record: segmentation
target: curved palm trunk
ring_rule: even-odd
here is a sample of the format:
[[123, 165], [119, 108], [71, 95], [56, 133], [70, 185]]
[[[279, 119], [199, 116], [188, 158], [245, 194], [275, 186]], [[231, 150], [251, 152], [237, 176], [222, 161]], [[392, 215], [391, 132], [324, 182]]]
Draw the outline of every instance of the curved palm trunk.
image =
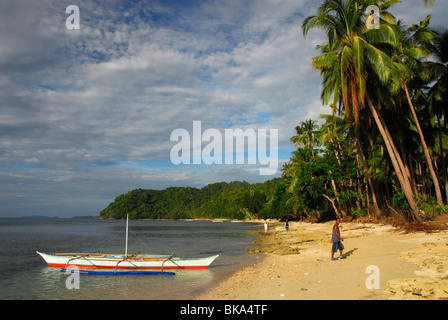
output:
[[412, 180], [410, 172], [407, 167], [404, 163], [400, 155], [400, 153], [396, 147], [394, 142], [392, 136], [389, 131], [383, 117], [382, 117], [381, 113], [377, 113], [379, 120], [380, 121], [385, 132], [385, 136], [382, 138], [386, 138], [392, 151], [393, 156], [394, 155], [398, 165], [399, 169], [406, 184], [410, 185], [411, 193], [413, 194], [415, 193], [411, 182]]
[[415, 122], [422, 144], [427, 164], [433, 181], [436, 194], [437, 204], [439, 205], [443, 205], [442, 195], [439, 182], [433, 166], [432, 160], [430, 156], [429, 152], [418, 118], [410, 96], [406, 83], [402, 86], [404, 87], [409, 105], [414, 118]]
[[373, 116], [381, 135], [382, 135], [384, 141], [389, 155], [404, 194], [411, 208], [412, 213], [415, 219], [419, 221], [425, 220], [424, 213], [422, 214], [415, 201], [409, 179], [408, 179], [403, 170], [402, 165], [400, 166], [399, 162], [401, 161], [400, 155], [396, 152], [396, 148], [392, 139], [390, 135], [383, 124], [377, 111], [368, 95], [366, 95], [367, 104]]
[[443, 153], [442, 132], [441, 130], [442, 130], [439, 117], [437, 117], [438, 126], [439, 132], [438, 136], [439, 140], [439, 147], [441, 155], [440, 160], [442, 167], [443, 174], [445, 182], [445, 188], [446, 198], [447, 204], [448, 202], [448, 180], [447, 169], [444, 156]]
[[380, 211], [377, 200], [376, 193], [374, 187], [373, 182], [371, 178], [367, 163], [364, 152], [363, 152], [361, 144], [359, 140], [359, 138], [356, 138], [357, 147], [359, 152], [363, 168], [363, 170], [369, 185], [372, 197], [372, 201], [374, 206], [375, 213], [377, 217], [380, 216]]

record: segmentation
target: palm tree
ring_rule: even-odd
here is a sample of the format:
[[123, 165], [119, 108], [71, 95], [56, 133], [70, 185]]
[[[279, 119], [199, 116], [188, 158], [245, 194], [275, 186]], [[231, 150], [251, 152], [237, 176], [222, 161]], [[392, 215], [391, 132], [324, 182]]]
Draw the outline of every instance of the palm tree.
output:
[[313, 158], [314, 156], [314, 144], [318, 143], [317, 138], [318, 131], [315, 131], [319, 128], [314, 120], [308, 119], [309, 120], [302, 121], [299, 126], [295, 127], [296, 135], [290, 138], [290, 141], [294, 143], [296, 147], [299, 145], [303, 145], [307, 146], [310, 150]]
[[288, 185], [287, 190], [291, 195], [286, 204], [291, 206], [294, 214], [297, 214], [300, 206], [301, 206], [301, 200], [300, 193], [297, 193], [296, 191], [299, 184], [299, 180], [302, 167], [304, 163], [309, 163], [315, 157], [311, 155], [311, 150], [305, 146], [294, 151], [290, 162], [286, 164], [282, 170], [284, 175], [290, 179], [289, 187]]
[[448, 30], [439, 32], [435, 40], [435, 44], [433, 53], [436, 59], [436, 64], [434, 70], [434, 84], [431, 89], [428, 96], [432, 106], [432, 111], [436, 116], [438, 127], [440, 161], [442, 167], [443, 175], [445, 182], [445, 190], [447, 201], [448, 203], [448, 182], [447, 165], [445, 161], [446, 158], [444, 154], [442, 139], [442, 132], [443, 130], [440, 119], [444, 118], [444, 126], [446, 131], [448, 115], [448, 35]]
[[[335, 111], [342, 112], [333, 104], [333, 115], [325, 114], [319, 116], [327, 121], [322, 125], [320, 134], [322, 143], [326, 145], [329, 143], [334, 143], [336, 146], [334, 153], [338, 164], [341, 166], [341, 155], [344, 151], [341, 145], [340, 141], [344, 139], [344, 137], [347, 133], [348, 128], [347, 124], [346, 119], [339, 116], [335, 115]], [[333, 177], [331, 180], [331, 184], [335, 197], [335, 200], [330, 199], [327, 195], [323, 195], [326, 199], [330, 201], [338, 217], [340, 217], [340, 214], [338, 208], [341, 204], [339, 192], [335, 181]], [[341, 182], [341, 187], [345, 187], [343, 181], [339, 181]], [[331, 169], [328, 173], [332, 174]], [[335, 201], [338, 205], [338, 206], [335, 205]]]
[[297, 134], [290, 138], [290, 142], [294, 143], [294, 146], [297, 147], [300, 145], [303, 145], [302, 137], [303, 135], [303, 129], [301, 125], [295, 127], [296, 133]]
[[433, 162], [431, 158], [427, 144], [408, 88], [408, 83], [414, 79], [417, 69], [425, 69], [425, 62], [420, 61], [429, 56], [431, 52], [429, 49], [431, 42], [435, 39], [435, 35], [433, 31], [429, 29], [429, 25], [431, 16], [426, 17], [419, 25], [415, 24], [403, 32], [398, 27], [396, 29], [400, 38], [399, 45], [397, 48], [397, 61], [403, 65], [406, 72], [402, 74], [402, 87], [404, 90], [407, 101], [410, 107], [421, 142], [427, 165], [433, 181], [438, 205], [443, 205], [443, 201], [439, 181], [434, 169]]
[[[421, 220], [421, 215], [414, 198], [409, 178], [406, 174], [404, 164], [378, 107], [381, 100], [380, 95], [393, 95], [399, 87], [394, 79], [401, 78], [402, 67], [393, 61], [387, 53], [379, 48], [383, 46], [396, 46], [396, 40], [394, 31], [389, 24], [380, 24], [379, 30], [374, 29], [366, 30], [364, 22], [367, 6], [373, 4], [378, 6], [382, 12], [387, 13], [387, 9], [400, 0], [379, 0], [375, 1], [363, 0], [325, 0], [323, 4], [319, 7], [317, 15], [308, 17], [301, 23], [305, 38], [310, 29], [317, 27], [324, 30], [328, 38], [325, 52], [312, 60], [313, 67], [325, 73], [324, 80], [331, 82], [336, 86], [333, 90], [333, 101], [338, 101], [341, 95], [347, 118], [353, 113], [355, 124], [359, 125], [359, 111], [367, 106], [381, 134], [402, 189], [409, 203], [415, 218]], [[327, 70], [332, 70], [338, 74], [330, 77]], [[380, 87], [382, 91], [381, 94], [377, 91]], [[322, 95], [328, 97], [328, 92]], [[328, 87], [324, 86], [324, 90], [328, 90]]]
[[348, 128], [346, 119], [337, 115], [333, 114], [323, 114], [319, 116], [326, 121], [321, 128], [321, 139], [324, 144], [329, 141], [333, 142], [338, 139], [343, 139], [345, 135], [347, 135]]

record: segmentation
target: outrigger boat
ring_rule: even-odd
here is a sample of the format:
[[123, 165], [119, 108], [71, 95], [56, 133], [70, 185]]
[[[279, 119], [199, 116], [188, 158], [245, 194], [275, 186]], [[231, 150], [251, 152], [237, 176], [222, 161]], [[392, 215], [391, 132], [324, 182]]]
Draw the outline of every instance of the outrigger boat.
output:
[[67, 270], [72, 267], [84, 270], [101, 269], [114, 269], [114, 273], [123, 269], [138, 271], [152, 269], [158, 269], [162, 271], [166, 269], [206, 269], [220, 255], [216, 255], [203, 258], [184, 258], [174, 257], [174, 254], [170, 255], [154, 255], [128, 254], [128, 219], [127, 217], [126, 230], [126, 242], [124, 255], [122, 254], [83, 253], [58, 253], [48, 254], [36, 251], [46, 262], [51, 267], [58, 267]]
[[66, 268], [70, 266], [74, 266], [78, 268], [131, 269], [205, 269], [220, 255], [194, 259], [173, 257], [173, 255], [166, 256], [146, 255], [120, 255], [112, 254], [90, 253], [62, 253], [46, 254], [36, 251], [47, 263], [51, 267], [55, 267]]

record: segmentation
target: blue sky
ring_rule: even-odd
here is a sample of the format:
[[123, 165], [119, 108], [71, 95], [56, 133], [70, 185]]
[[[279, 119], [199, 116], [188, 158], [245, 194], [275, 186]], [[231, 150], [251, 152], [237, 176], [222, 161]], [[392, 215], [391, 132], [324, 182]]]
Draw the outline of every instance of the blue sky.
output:
[[[303, 0], [155, 1], [28, 1], [0, 0], [0, 216], [46, 215], [53, 216], [96, 215], [118, 195], [136, 188], [162, 189], [171, 186], [187, 186], [200, 187], [213, 182], [241, 180], [261, 182], [279, 175], [282, 164], [289, 159], [292, 146], [289, 140], [299, 122], [330, 111], [320, 103], [320, 75], [311, 69], [310, 59], [317, 54], [315, 46], [325, 41], [322, 33], [313, 30], [304, 40], [300, 27], [303, 18], [315, 13], [320, 1]], [[173, 130], [183, 128], [191, 132], [193, 121], [201, 121], [203, 129], [277, 129], [279, 136], [279, 172], [273, 176], [259, 176], [259, 165], [173, 165], [170, 160], [170, 151], [174, 144], [169, 137]], [[407, 23], [414, 23], [433, 13], [433, 25], [446, 26], [448, 6], [445, 0], [436, 1], [435, 7], [425, 8], [421, 0], [405, 0], [393, 12]], [[80, 30], [68, 30], [65, 26], [66, 6], [76, 4], [80, 11]]]

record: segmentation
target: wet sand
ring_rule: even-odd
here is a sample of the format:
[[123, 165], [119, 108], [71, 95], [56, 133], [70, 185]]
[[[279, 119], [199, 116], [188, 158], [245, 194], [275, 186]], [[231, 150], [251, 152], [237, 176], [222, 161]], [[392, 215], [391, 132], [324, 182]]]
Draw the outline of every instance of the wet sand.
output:
[[334, 222], [316, 223], [291, 222], [289, 231], [285, 231], [284, 223], [270, 222], [268, 232], [265, 236], [262, 226], [256, 234], [260, 236], [253, 247], [249, 248], [250, 252], [259, 256], [257, 262], [237, 272], [198, 298], [200, 300], [305, 300], [309, 299], [340, 300], [350, 299], [359, 300], [410, 299], [448, 299], [448, 230], [428, 233], [424, 232], [406, 233], [389, 225], [343, 222], [341, 226], [345, 259], [331, 260], [331, 231]]

